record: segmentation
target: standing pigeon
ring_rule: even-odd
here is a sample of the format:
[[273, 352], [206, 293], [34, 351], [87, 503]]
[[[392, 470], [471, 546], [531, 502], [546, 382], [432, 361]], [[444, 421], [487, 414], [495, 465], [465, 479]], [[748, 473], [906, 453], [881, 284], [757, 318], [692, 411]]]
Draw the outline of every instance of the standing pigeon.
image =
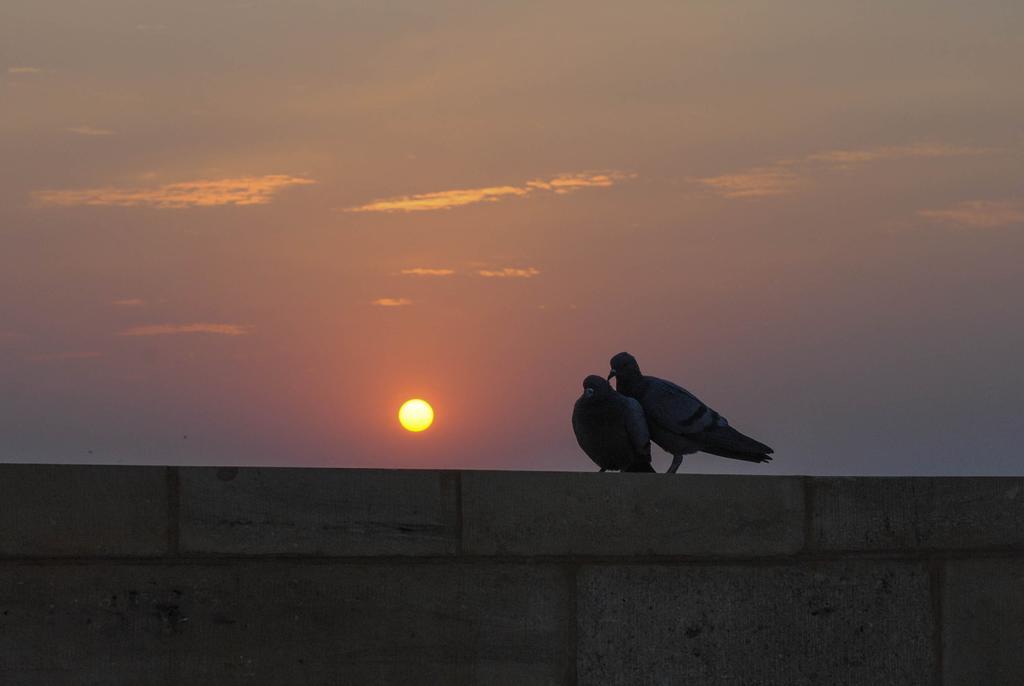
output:
[[639, 401], [647, 420], [652, 440], [672, 455], [674, 459], [667, 473], [676, 473], [684, 455], [700, 451], [728, 458], [760, 463], [771, 461], [772, 449], [730, 427], [727, 420], [686, 390], [676, 384], [656, 377], [643, 375], [635, 358], [626, 351], [611, 358], [608, 379], [617, 378], [617, 391]]
[[638, 402], [615, 391], [607, 380], [595, 375], [589, 375], [583, 381], [584, 392], [575, 403], [572, 416], [572, 425], [579, 445], [590, 458], [600, 467], [600, 471], [613, 470], [636, 472], [653, 472], [651, 465], [650, 438], [643, 412]]

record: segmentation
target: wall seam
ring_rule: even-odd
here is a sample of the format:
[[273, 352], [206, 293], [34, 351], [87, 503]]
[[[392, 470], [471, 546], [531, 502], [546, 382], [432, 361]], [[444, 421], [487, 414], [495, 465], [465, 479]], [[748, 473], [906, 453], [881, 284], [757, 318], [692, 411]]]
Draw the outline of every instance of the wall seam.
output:
[[177, 467], [166, 467], [167, 500], [167, 554], [173, 556], [178, 556], [180, 552], [180, 484], [179, 471]]
[[809, 476], [803, 476], [803, 523], [804, 531], [802, 552], [813, 550], [816, 543], [813, 528], [814, 502], [814, 489], [813, 478]]
[[456, 472], [455, 476], [456, 524], [456, 555], [460, 557], [464, 555], [464, 526], [463, 503], [463, 473], [461, 470]]
[[576, 686], [578, 682], [578, 639], [579, 629], [578, 606], [578, 588], [579, 564], [569, 564], [568, 571], [568, 644], [567, 648], [568, 660], [566, 682], [569, 686]]
[[944, 633], [943, 600], [945, 580], [945, 560], [936, 557], [930, 563], [929, 573], [930, 577], [931, 603], [933, 619], [933, 652], [935, 663], [934, 683], [938, 686], [943, 686], [944, 680]]
[[[849, 561], [921, 563], [930, 571], [930, 562], [938, 555], [944, 556], [944, 560], [972, 560], [976, 561], [1011, 560], [1024, 562], [1024, 551], [1016, 550], [993, 554], [985, 551], [927, 552], [903, 555], [897, 554], [862, 554], [858, 552], [792, 556], [776, 556], [755, 558], [646, 556], [638, 555], [596, 556], [570, 555], [462, 555], [460, 560], [449, 554], [435, 553], [423, 555], [350, 555], [314, 553], [306, 554], [269, 553], [265, 554], [191, 552], [174, 556], [173, 564], [232, 564], [248, 562], [271, 562], [295, 564], [363, 564], [370, 565], [393, 564], [446, 564], [454, 562], [465, 564], [508, 564], [525, 565], [548, 564], [583, 564], [596, 567], [630, 565], [665, 567], [696, 567], [774, 568]], [[0, 564], [32, 565], [36, 566], [59, 565], [116, 564], [168, 564], [168, 555], [66, 555], [62, 556], [24, 555], [12, 556], [0, 556]]]

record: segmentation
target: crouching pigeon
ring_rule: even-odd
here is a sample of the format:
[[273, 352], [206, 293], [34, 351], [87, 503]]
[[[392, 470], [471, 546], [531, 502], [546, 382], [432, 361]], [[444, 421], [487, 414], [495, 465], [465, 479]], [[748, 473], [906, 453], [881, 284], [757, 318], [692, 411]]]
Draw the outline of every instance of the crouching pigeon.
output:
[[668, 472], [673, 474], [678, 468], [684, 455], [700, 451], [728, 458], [758, 463], [771, 461], [771, 448], [733, 429], [724, 418], [685, 389], [671, 382], [656, 377], [643, 375], [635, 358], [626, 351], [611, 358], [608, 379], [616, 378], [618, 392], [639, 401], [647, 421], [651, 438], [654, 442], [672, 455], [673, 460]]
[[590, 458], [600, 467], [600, 471], [613, 470], [633, 472], [653, 472], [651, 465], [650, 438], [643, 412], [638, 402], [615, 391], [608, 381], [599, 376], [591, 375], [583, 380], [583, 393], [575, 403], [572, 416], [572, 425], [579, 445]]

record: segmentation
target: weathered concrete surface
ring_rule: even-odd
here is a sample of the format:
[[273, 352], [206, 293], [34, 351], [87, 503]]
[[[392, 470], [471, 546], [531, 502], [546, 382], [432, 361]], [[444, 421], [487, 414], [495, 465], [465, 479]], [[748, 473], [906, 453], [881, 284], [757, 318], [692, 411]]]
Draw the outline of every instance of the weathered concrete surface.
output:
[[904, 550], [1002, 548], [1024, 548], [1024, 479], [980, 477], [918, 478], [859, 478], [818, 478], [813, 480], [812, 534], [811, 547], [822, 550]]
[[804, 533], [803, 488], [800, 477], [763, 477], [686, 475], [673, 478], [655, 474], [587, 474], [524, 472], [464, 472], [462, 477], [464, 552], [485, 555], [639, 555], [750, 556], [791, 554], [802, 548]]
[[944, 686], [1017, 685], [1024, 683], [1024, 558], [1010, 559], [988, 559], [954, 560], [947, 563], [943, 603], [943, 660], [945, 676]]
[[338, 556], [385, 555], [434, 555], [454, 553], [458, 548], [456, 474], [432, 471], [336, 470], [251, 468], [247, 469], [184, 468], [180, 470], [181, 515], [180, 544], [183, 553], [249, 554], [296, 554]]
[[569, 574], [555, 566], [434, 564], [400, 565], [295, 564], [267, 561], [233, 565], [128, 565], [0, 566], [0, 683], [38, 686], [93, 684], [209, 684], [563, 684], [570, 673]]
[[145, 467], [0, 464], [0, 556], [147, 556], [167, 553], [169, 526], [167, 472], [165, 467]]
[[685, 684], [745, 685], [754, 684], [805, 685], [931, 684], [935, 671], [928, 573], [921, 564], [894, 562], [840, 562], [803, 565], [725, 566], [719, 565], [585, 566], [579, 576], [579, 683], [596, 685]]
[[918, 684], [929, 686], [1024, 684], [1024, 479], [840, 479], [617, 474], [0, 465], [0, 684], [543, 684]]

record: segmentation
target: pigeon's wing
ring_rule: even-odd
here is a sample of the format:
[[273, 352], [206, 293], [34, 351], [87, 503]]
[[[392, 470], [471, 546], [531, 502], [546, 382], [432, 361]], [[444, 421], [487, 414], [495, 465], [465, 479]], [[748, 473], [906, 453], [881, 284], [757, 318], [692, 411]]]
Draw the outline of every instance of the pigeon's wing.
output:
[[572, 426], [578, 445], [589, 458], [603, 470], [609, 467], [602, 458], [600, 451], [595, 451], [594, 438], [591, 431], [588, 431], [586, 419], [586, 409], [582, 404], [582, 399], [578, 399], [574, 405], [572, 416]]
[[654, 377], [646, 377], [646, 387], [642, 396], [644, 409], [649, 420], [658, 424], [661, 428], [674, 434], [697, 435], [714, 427], [727, 426], [728, 422], [687, 390], [671, 382]]
[[651, 458], [650, 451], [650, 436], [647, 421], [640, 403], [635, 399], [623, 396], [625, 408], [625, 426], [628, 438], [633, 451], [635, 461], [650, 463]]
[[729, 426], [728, 421], [689, 392], [673, 383], [654, 377], [645, 377], [648, 383], [643, 396], [643, 406], [649, 421], [657, 423], [659, 428], [690, 440], [704, 452], [728, 458], [754, 462], [769, 462], [772, 449], [766, 445], [744, 435]]
[[574, 404], [572, 416], [572, 427], [578, 443], [582, 446], [585, 440], [583, 436], [584, 431], [582, 425], [581, 417], [582, 413], [582, 410], [579, 399]]

